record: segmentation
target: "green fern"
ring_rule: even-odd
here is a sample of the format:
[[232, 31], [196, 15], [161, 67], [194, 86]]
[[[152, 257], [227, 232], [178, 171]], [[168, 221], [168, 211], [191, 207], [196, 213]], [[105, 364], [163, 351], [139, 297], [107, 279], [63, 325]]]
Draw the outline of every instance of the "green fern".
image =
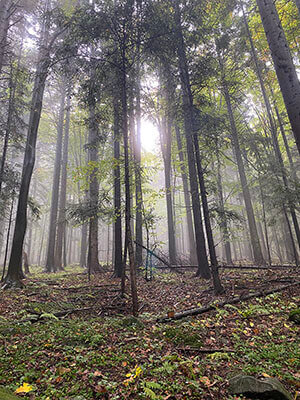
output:
[[152, 400], [157, 400], [158, 398], [156, 394], [149, 388], [148, 387], [144, 387], [144, 394]]
[[160, 389], [162, 388], [161, 384], [157, 383], [159, 382], [149, 381], [151, 382], [146, 382], [145, 381], [144, 386], [151, 389]]

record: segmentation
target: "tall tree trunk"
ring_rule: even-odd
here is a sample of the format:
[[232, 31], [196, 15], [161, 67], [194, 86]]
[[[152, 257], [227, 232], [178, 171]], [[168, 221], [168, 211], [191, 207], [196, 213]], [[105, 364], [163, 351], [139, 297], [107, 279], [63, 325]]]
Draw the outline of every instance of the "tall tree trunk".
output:
[[125, 46], [126, 42], [125, 37], [123, 37], [124, 43], [122, 43], [121, 66], [121, 91], [122, 125], [124, 148], [124, 157], [125, 179], [125, 236], [126, 236], [124, 253], [125, 253], [124, 259], [123, 274], [124, 274], [126, 263], [126, 252], [128, 248], [130, 275], [131, 289], [132, 301], [132, 310], [135, 317], [138, 313], [138, 298], [137, 293], [136, 272], [131, 227], [131, 215], [130, 202], [131, 204], [130, 177], [129, 152], [128, 127], [128, 115], [127, 92], [126, 65], [126, 48]]
[[289, 118], [299, 154], [300, 154], [300, 84], [285, 35], [279, 17], [274, 0], [257, 0], [262, 22], [267, 39], [269, 45], [277, 76]]
[[47, 272], [54, 272], [57, 270], [57, 266], [55, 262], [55, 246], [56, 240], [57, 222], [59, 194], [60, 178], [62, 155], [63, 132], [64, 130], [65, 105], [66, 89], [66, 83], [64, 79], [62, 86], [58, 125], [57, 131], [56, 148], [54, 168], [53, 177], [52, 192], [50, 214], [49, 225], [48, 248], [47, 252], [46, 269]]
[[217, 259], [213, 237], [213, 234], [210, 219], [210, 214], [209, 209], [206, 189], [205, 185], [204, 174], [202, 166], [199, 145], [198, 138], [195, 132], [194, 134], [194, 142], [196, 162], [201, 196], [204, 217], [206, 232], [211, 263], [211, 268], [214, 285], [215, 293], [220, 294], [224, 293], [224, 289], [221, 284], [219, 276]]
[[81, 241], [80, 260], [80, 267], [82, 268], [86, 268], [87, 266], [87, 225], [88, 224], [84, 223], [81, 228]]
[[193, 142], [194, 122], [193, 110], [194, 108], [189, 75], [186, 57], [185, 44], [182, 32], [180, 10], [177, 0], [175, 3], [175, 20], [176, 28], [175, 35], [177, 47], [178, 63], [182, 88], [182, 95], [185, 133], [188, 159], [190, 185], [191, 191], [195, 233], [198, 264], [197, 275], [208, 280], [210, 277], [210, 271], [207, 257], [200, 204], [199, 192], [195, 162], [195, 158]]
[[0, 195], [1, 193], [2, 185], [4, 177], [5, 168], [7, 151], [8, 149], [8, 145], [11, 132], [11, 120], [13, 115], [13, 111], [15, 96], [16, 85], [13, 81], [13, 67], [11, 66], [9, 82], [9, 98], [7, 114], [7, 118], [5, 126], [4, 142], [3, 145], [1, 161], [0, 168]]
[[[244, 22], [246, 29], [251, 48], [251, 52], [255, 63], [256, 71], [259, 80], [262, 93], [270, 125], [271, 134], [275, 153], [278, 162], [280, 167], [281, 172], [281, 176], [286, 191], [289, 192], [289, 186], [286, 174], [281, 152], [278, 141], [277, 136], [276, 128], [273, 117], [272, 112], [271, 106], [266, 90], [264, 83], [261, 69], [253, 42], [251, 34], [249, 28], [246, 16], [243, 9], [243, 14]], [[300, 248], [300, 231], [295, 211], [295, 207], [293, 203], [289, 200], [288, 202], [291, 215], [296, 234], [297, 239], [299, 248]], [[300, 99], [300, 90], [299, 92], [299, 101]]]
[[[136, 132], [135, 149], [134, 153], [135, 157], [135, 191], [136, 211], [136, 215], [135, 234], [136, 242], [142, 245], [143, 243], [143, 217], [142, 213], [143, 205], [142, 182], [141, 169], [141, 98], [140, 94], [141, 90], [140, 73], [140, 64], [139, 60], [137, 64], [136, 91]], [[141, 246], [136, 245], [135, 250], [135, 257], [136, 267], [139, 268], [143, 265], [143, 250]], [[138, 54], [139, 52], [139, 45], [138, 47]]]
[[275, 244], [276, 251], [277, 253], [276, 255], [278, 256], [280, 264], [282, 265], [283, 263], [283, 258], [282, 254], [278, 237], [278, 233], [275, 227], [274, 228], [273, 233], [273, 237]]
[[221, 171], [221, 165], [219, 157], [219, 150], [217, 146], [218, 146], [216, 143], [217, 153], [217, 182], [219, 206], [221, 215], [220, 218], [220, 226], [222, 235], [222, 239], [224, 244], [226, 260], [227, 264], [231, 265], [233, 264], [231, 252], [231, 248], [229, 240], [229, 233], [225, 211], [223, 191]]
[[121, 192], [120, 169], [120, 111], [119, 102], [116, 95], [114, 102], [114, 272], [115, 276], [122, 278], [122, 227], [121, 204]]
[[224, 79], [223, 82], [223, 90], [227, 107], [228, 114], [230, 122], [232, 142], [237, 163], [239, 175], [241, 183], [243, 195], [247, 216], [251, 241], [255, 263], [259, 265], [264, 264], [264, 259], [262, 253], [258, 235], [257, 230], [254, 214], [250, 193], [246, 176], [242, 157], [239, 142], [235, 121], [232, 109], [231, 101], [228, 89]]
[[10, 9], [12, 6], [12, 2], [8, 0], [1, 0], [0, 3], [0, 73], [1, 73], [4, 63], [5, 55], [7, 44], [7, 37], [9, 28], [10, 18]]
[[68, 150], [69, 138], [70, 123], [71, 101], [71, 96], [70, 92], [71, 88], [69, 85], [67, 96], [66, 109], [66, 114], [65, 127], [63, 147], [62, 160], [61, 182], [60, 191], [59, 206], [59, 210], [57, 222], [57, 234], [55, 254], [55, 261], [57, 270], [63, 270], [62, 257], [63, 244], [63, 240], [65, 232], [65, 221], [66, 217], [65, 213], [66, 203], [67, 179]]
[[22, 270], [22, 253], [27, 221], [27, 207], [29, 188], [35, 161], [35, 154], [37, 135], [41, 112], [45, 83], [47, 76], [50, 63], [48, 40], [48, 28], [46, 22], [43, 30], [38, 64], [36, 69], [34, 85], [32, 95], [27, 137], [23, 165], [18, 203], [13, 240], [7, 275], [5, 279], [4, 288], [8, 288], [12, 286], [21, 287], [20, 274]]
[[178, 126], [175, 126], [176, 138], [177, 142], [177, 146], [179, 157], [181, 173], [181, 179], [182, 177], [184, 196], [185, 203], [187, 222], [187, 228], [189, 240], [188, 239], [189, 245], [189, 249], [190, 261], [192, 265], [197, 264], [197, 256], [195, 238], [193, 226], [193, 222], [191, 208], [190, 194], [188, 184], [188, 178], [187, 176], [185, 162], [181, 137], [180, 131]]
[[[168, 238], [168, 251], [170, 263], [175, 266], [176, 262], [176, 247], [175, 230], [173, 214], [172, 192], [171, 175], [171, 146], [172, 142], [171, 125], [168, 114], [163, 116], [160, 126], [160, 135], [161, 149], [163, 157], [164, 167], [165, 189], [167, 212]], [[168, 102], [167, 96], [165, 101]]]
[[3, 282], [5, 274], [7, 260], [9, 244], [11, 227], [12, 223], [13, 214], [14, 202], [14, 197], [11, 202], [11, 203], [8, 226], [7, 230], [6, 243], [4, 255], [3, 268], [1, 280], [1, 282]]
[[89, 179], [89, 199], [90, 205], [93, 215], [90, 219], [89, 224], [88, 256], [88, 268], [90, 272], [95, 272], [100, 270], [100, 266], [98, 258], [98, 210], [99, 188], [97, 175], [98, 169], [97, 165], [98, 161], [98, 148], [97, 125], [95, 114], [96, 102], [93, 94], [91, 94], [89, 105], [89, 133], [88, 144], [89, 164], [91, 168], [91, 171]]

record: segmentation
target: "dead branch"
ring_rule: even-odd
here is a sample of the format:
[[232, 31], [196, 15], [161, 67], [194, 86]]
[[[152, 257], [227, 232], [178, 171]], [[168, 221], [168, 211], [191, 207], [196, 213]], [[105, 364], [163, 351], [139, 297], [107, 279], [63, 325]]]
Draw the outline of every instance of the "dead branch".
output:
[[177, 348], [177, 351], [184, 352], [193, 352], [197, 353], [210, 354], [218, 352], [223, 353], [231, 353], [235, 352], [235, 350], [224, 348], [225, 349], [213, 348], [198, 348], [187, 347], [183, 348]]
[[156, 320], [161, 323], [166, 322], [173, 320], [178, 320], [186, 317], [191, 316], [202, 314], [216, 309], [217, 308], [223, 307], [228, 304], [234, 304], [254, 298], [263, 297], [275, 293], [300, 285], [300, 281], [299, 281], [274, 289], [257, 291], [257, 292], [246, 295], [244, 295], [228, 300], [219, 303], [215, 303], [201, 308], [196, 308], [177, 313], [175, 313], [172, 316], [170, 312], [168, 316], [163, 317]]

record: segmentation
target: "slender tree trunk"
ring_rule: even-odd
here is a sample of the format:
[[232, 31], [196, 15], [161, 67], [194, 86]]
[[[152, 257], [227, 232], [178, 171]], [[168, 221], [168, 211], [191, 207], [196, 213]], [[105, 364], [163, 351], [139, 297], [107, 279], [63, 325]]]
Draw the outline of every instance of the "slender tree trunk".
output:
[[49, 225], [48, 248], [47, 252], [46, 269], [47, 272], [54, 272], [57, 270], [55, 262], [55, 247], [56, 239], [58, 207], [61, 165], [62, 155], [63, 132], [64, 130], [65, 104], [66, 90], [66, 85], [65, 80], [62, 86], [58, 125], [57, 132], [56, 150], [53, 177], [52, 192], [50, 214]]
[[160, 134], [161, 148], [163, 157], [164, 167], [165, 189], [166, 199], [167, 213], [168, 235], [168, 250], [170, 263], [173, 265], [176, 265], [176, 257], [177, 259], [176, 251], [175, 228], [174, 224], [173, 211], [172, 195], [171, 172], [171, 145], [172, 141], [171, 136], [171, 125], [169, 119], [166, 114], [162, 119], [160, 126]]
[[[98, 258], [98, 210], [99, 188], [97, 175], [98, 171], [97, 162], [98, 164], [98, 145], [97, 124], [95, 116], [96, 110], [96, 101], [93, 93], [91, 91], [89, 102], [89, 128], [88, 147], [89, 163], [91, 170], [89, 181], [89, 200], [93, 215], [90, 219], [89, 224], [88, 255], [88, 266], [89, 272], [96, 272], [100, 270], [100, 266]], [[93, 71], [91, 79], [92, 91], [94, 90], [93, 85], [94, 73]]]
[[63, 270], [62, 258], [63, 248], [63, 240], [65, 232], [65, 223], [66, 217], [65, 213], [66, 203], [67, 179], [68, 150], [69, 138], [70, 123], [71, 101], [71, 97], [70, 93], [71, 87], [69, 86], [67, 95], [66, 110], [66, 116], [64, 137], [63, 148], [62, 161], [61, 182], [60, 191], [59, 206], [59, 210], [57, 222], [57, 234], [55, 254], [55, 261], [57, 270]]
[[4, 256], [3, 269], [2, 273], [1, 282], [3, 282], [5, 274], [7, 260], [9, 244], [11, 227], [12, 223], [13, 212], [14, 204], [14, 197], [11, 202], [11, 206], [10, 210], [8, 226], [7, 230], [6, 243]]
[[82, 225], [81, 230], [81, 242], [80, 259], [80, 267], [82, 268], [86, 268], [87, 266], [87, 225], [86, 223]]
[[263, 186], [261, 181], [259, 178], [259, 182], [261, 198], [262, 206], [263, 220], [266, 242], [266, 246], [269, 265], [273, 264], [272, 263], [270, 247], [269, 237], [268, 233], [266, 216], [265, 205], [265, 199], [263, 190]]
[[176, 137], [177, 141], [177, 145], [179, 157], [181, 173], [181, 179], [182, 177], [184, 196], [185, 203], [187, 222], [187, 228], [189, 240], [189, 247], [190, 261], [192, 265], [197, 264], [197, 256], [195, 238], [193, 226], [193, 222], [191, 208], [190, 194], [188, 184], [188, 178], [187, 176], [185, 162], [181, 137], [180, 131], [178, 126], [175, 126]]
[[257, 230], [254, 214], [250, 193], [246, 176], [245, 172], [244, 165], [241, 153], [235, 121], [232, 109], [231, 101], [228, 89], [226, 84], [223, 79], [223, 89], [231, 128], [231, 134], [234, 151], [236, 157], [239, 174], [242, 188], [243, 196], [245, 204], [250, 235], [254, 258], [255, 263], [259, 265], [264, 264], [264, 259], [262, 253], [258, 235]]
[[[140, 64], [138, 60], [137, 70], [136, 85], [136, 129], [135, 152], [134, 151], [135, 159], [135, 186], [136, 213], [136, 217], [135, 232], [136, 242], [142, 245], [143, 243], [143, 217], [142, 213], [143, 201], [142, 187], [141, 164], [141, 104], [140, 93], [141, 89], [140, 76]], [[143, 265], [143, 250], [141, 246], [136, 245], [135, 250], [135, 257], [136, 267], [139, 268]], [[139, 47], [138, 52], [139, 54]]]
[[50, 60], [48, 44], [48, 35], [47, 24], [46, 24], [42, 35], [41, 48], [35, 76], [28, 127], [28, 131], [24, 157], [22, 174], [20, 188], [16, 218], [13, 240], [11, 253], [7, 275], [5, 279], [4, 288], [8, 288], [12, 286], [23, 286], [19, 278], [22, 267], [22, 253], [27, 221], [27, 207], [29, 188], [35, 161], [35, 154], [37, 135], [41, 112], [45, 84], [50, 64]]
[[284, 206], [282, 209], [284, 216], [285, 221], [284, 225], [286, 238], [285, 239], [287, 254], [288, 259], [292, 261], [294, 257], [294, 260], [297, 267], [299, 264], [299, 260], [297, 251], [290, 222], [285, 208]]
[[221, 166], [219, 156], [219, 150], [217, 147], [217, 186], [218, 190], [219, 206], [221, 214], [220, 219], [220, 225], [225, 251], [226, 260], [227, 264], [232, 265], [233, 263], [232, 261], [231, 248], [229, 240], [229, 233], [225, 212], [224, 200], [223, 191], [222, 181], [221, 170]]
[[73, 246], [73, 236], [74, 230], [71, 225], [70, 227], [69, 236], [69, 242], [68, 251], [67, 262], [69, 266], [72, 262]]
[[[258, 76], [267, 114], [268, 116], [275, 154], [280, 167], [281, 173], [281, 177], [283, 181], [284, 186], [287, 192], [289, 190], [289, 186], [281, 153], [280, 148], [278, 142], [276, 128], [273, 117], [272, 112], [271, 105], [267, 94], [262, 75], [261, 67], [260, 67], [256, 51], [253, 42], [246, 17], [244, 11], [243, 12], [244, 22], [248, 36], [251, 48], [252, 55], [255, 63], [257, 75]], [[291, 215], [295, 230], [299, 248], [300, 248], [300, 231], [295, 211], [295, 205], [290, 201], [288, 201]], [[300, 86], [299, 88], [299, 101], [300, 99]], [[299, 128], [299, 134], [300, 132], [300, 126]], [[299, 110], [300, 113], [300, 107]], [[300, 124], [300, 118], [299, 121]]]
[[28, 254], [24, 251], [23, 254], [24, 270], [25, 274], [29, 274], [30, 273], [29, 266], [28, 258]]
[[283, 264], [283, 258], [281, 250], [280, 245], [278, 238], [278, 233], [276, 229], [276, 227], [273, 231], [273, 238], [275, 243], [275, 247], [277, 252], [277, 255], [279, 259], [280, 264]]
[[42, 256], [44, 240], [45, 233], [46, 227], [46, 222], [47, 218], [45, 214], [44, 221], [42, 227], [41, 235], [40, 246], [38, 257], [37, 264], [39, 267], [41, 264]]
[[0, 195], [1, 193], [2, 185], [4, 177], [6, 158], [8, 147], [9, 139], [11, 132], [11, 120], [13, 115], [13, 111], [15, 96], [16, 85], [13, 81], [13, 77], [12, 76], [13, 72], [11, 67], [9, 83], [9, 98], [7, 114], [7, 118], [5, 126], [5, 132], [2, 153], [0, 168]]
[[[128, 126], [128, 115], [127, 92], [126, 65], [126, 61], [125, 38], [123, 38], [124, 42], [122, 45], [121, 63], [121, 94], [122, 116], [122, 125], [124, 148], [124, 157], [125, 179], [125, 234], [126, 238], [125, 243], [125, 248], [124, 253], [128, 249], [130, 273], [131, 290], [132, 300], [132, 310], [135, 317], [138, 313], [138, 299], [137, 292], [136, 273], [131, 228], [131, 216], [130, 201], [131, 197], [130, 184], [130, 176], [129, 153]], [[125, 271], [126, 259], [126, 255], [124, 258], [124, 264], [123, 271]]]
[[206, 189], [205, 185], [204, 174], [202, 166], [199, 145], [198, 138], [196, 134], [194, 134], [194, 142], [196, 162], [198, 174], [198, 178], [199, 182], [204, 218], [209, 251], [211, 263], [211, 269], [214, 283], [214, 287], [216, 294], [224, 293], [224, 289], [221, 284], [218, 271], [218, 265], [213, 236], [210, 219], [210, 214], [209, 209]]
[[1, 73], [4, 63], [5, 55], [7, 44], [7, 37], [9, 28], [10, 18], [10, 9], [12, 5], [11, 1], [7, 0], [1, 0], [0, 3], [0, 73]]
[[121, 192], [120, 169], [120, 111], [119, 102], [116, 97], [114, 100], [114, 272], [115, 276], [122, 278], [122, 227], [121, 204]]
[[191, 191], [195, 232], [198, 266], [197, 276], [201, 275], [202, 278], [209, 279], [210, 277], [210, 273], [206, 250], [204, 233], [203, 229], [198, 186], [195, 162], [195, 156], [193, 143], [194, 121], [193, 110], [194, 108], [189, 75], [186, 57], [185, 44], [182, 32], [180, 11], [178, 2], [176, 0], [175, 7], [175, 23], [177, 28], [175, 32], [176, 38], [179, 71], [182, 88], [182, 95], [185, 133], [188, 159], [190, 185]]
[[277, 76], [289, 118], [299, 154], [300, 154], [300, 84], [292, 58], [287, 40], [281, 24], [274, 0], [257, 0], [258, 5], [264, 29], [271, 52]]

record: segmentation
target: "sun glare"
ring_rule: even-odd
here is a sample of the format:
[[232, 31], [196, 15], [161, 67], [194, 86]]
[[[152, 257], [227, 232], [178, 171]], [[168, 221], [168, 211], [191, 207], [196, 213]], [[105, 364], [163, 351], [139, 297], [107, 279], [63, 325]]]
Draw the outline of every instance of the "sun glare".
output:
[[159, 143], [159, 133], [157, 128], [151, 121], [147, 120], [142, 120], [141, 127], [141, 139], [142, 147], [145, 151], [154, 153], [157, 152], [158, 147]]

